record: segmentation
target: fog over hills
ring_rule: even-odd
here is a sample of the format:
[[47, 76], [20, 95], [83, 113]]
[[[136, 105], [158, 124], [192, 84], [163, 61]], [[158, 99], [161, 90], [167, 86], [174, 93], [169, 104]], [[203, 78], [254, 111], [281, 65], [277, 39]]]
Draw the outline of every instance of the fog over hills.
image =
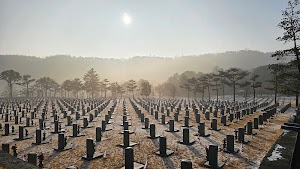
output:
[[[137, 56], [127, 59], [114, 59], [91, 57], [75, 57], [64, 55], [48, 56], [50, 57], [43, 58], [31, 56], [13, 55], [0, 55], [0, 71], [12, 69], [21, 73], [22, 74], [28, 74], [37, 79], [41, 77], [48, 76], [60, 83], [67, 79], [72, 79], [76, 77], [82, 78], [83, 76], [89, 69], [94, 68], [99, 74], [101, 79], [107, 78], [111, 81], [123, 82], [129, 79], [133, 79], [137, 80], [142, 78], [148, 80], [153, 83], [162, 83], [175, 73], [182, 73], [186, 71], [205, 72], [203, 73], [211, 72], [215, 66], [216, 66], [226, 69], [230, 67], [236, 67], [248, 70], [250, 70], [260, 66], [278, 62], [275, 58], [270, 57], [271, 53], [265, 53], [257, 51], [247, 50], [241, 50], [243, 51], [208, 54], [189, 56], [185, 56], [170, 58], [162, 57]], [[3, 88], [3, 82], [1, 82]]]

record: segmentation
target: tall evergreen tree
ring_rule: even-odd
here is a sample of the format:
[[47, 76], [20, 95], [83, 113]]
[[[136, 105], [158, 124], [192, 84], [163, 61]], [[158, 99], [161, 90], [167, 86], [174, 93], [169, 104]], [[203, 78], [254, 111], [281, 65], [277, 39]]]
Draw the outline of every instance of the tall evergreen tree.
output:
[[262, 82], [257, 81], [257, 78], [260, 76], [256, 74], [253, 74], [250, 79], [251, 81], [251, 86], [253, 90], [253, 98], [254, 100], [252, 101], [255, 101], [256, 95], [256, 88], [258, 88], [262, 86]]
[[32, 84], [35, 80], [36, 79], [31, 79], [31, 75], [23, 75], [21, 79], [21, 82], [16, 84], [26, 87], [26, 97], [27, 97], [31, 96], [29, 94], [29, 86], [31, 82]]
[[13, 96], [13, 85], [17, 83], [20, 79], [21, 81], [21, 77], [20, 73], [13, 70], [8, 70], [1, 72], [0, 76], [0, 80], [5, 80], [7, 82], [9, 89], [9, 95], [11, 99]]
[[241, 85], [240, 84], [240, 80], [241, 80], [246, 77], [249, 73], [248, 72], [238, 68], [229, 68], [229, 69], [225, 71], [225, 78], [226, 78], [224, 82], [225, 82], [225, 84], [233, 88], [233, 99], [235, 103], [236, 99], [235, 97], [236, 95], [236, 90], [237, 86]]
[[93, 68], [91, 69], [84, 75], [83, 80], [85, 81], [84, 86], [85, 90], [89, 93], [91, 94], [92, 98], [94, 98], [95, 93], [99, 90], [100, 86], [100, 81], [99, 76]]

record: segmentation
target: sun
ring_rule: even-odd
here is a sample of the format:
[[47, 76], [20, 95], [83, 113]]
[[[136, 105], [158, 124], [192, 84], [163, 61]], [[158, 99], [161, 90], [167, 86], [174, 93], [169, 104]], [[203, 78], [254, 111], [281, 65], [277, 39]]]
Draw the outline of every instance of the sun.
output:
[[126, 25], [130, 25], [132, 21], [131, 17], [126, 13], [125, 14], [124, 12], [123, 17], [122, 19], [124, 24]]

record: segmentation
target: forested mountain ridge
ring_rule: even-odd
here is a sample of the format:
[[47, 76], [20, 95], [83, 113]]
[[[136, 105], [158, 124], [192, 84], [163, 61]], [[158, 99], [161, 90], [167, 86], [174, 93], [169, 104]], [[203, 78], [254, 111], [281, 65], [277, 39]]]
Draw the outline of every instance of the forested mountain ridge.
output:
[[99, 74], [102, 79], [107, 78], [113, 81], [125, 81], [129, 79], [146, 79], [152, 82], [159, 83], [164, 81], [175, 73], [182, 73], [186, 71], [205, 72], [203, 73], [211, 72], [214, 67], [217, 66], [226, 69], [230, 67], [238, 67], [246, 70], [250, 70], [260, 66], [266, 65], [277, 62], [275, 58], [270, 58], [271, 53], [265, 53], [257, 51], [245, 50], [241, 51], [189, 56], [184, 56], [172, 58], [160, 57], [138, 56], [127, 59], [99, 58], [93, 57], [74, 57], [66, 55], [59, 55], [43, 58], [31, 56], [13, 55], [0, 55], [0, 71], [11, 69], [13, 69], [23, 74], [29, 74], [36, 79], [44, 76], [48, 76], [60, 83], [66, 79], [71, 79], [77, 77], [81, 78], [89, 69], [94, 68]]

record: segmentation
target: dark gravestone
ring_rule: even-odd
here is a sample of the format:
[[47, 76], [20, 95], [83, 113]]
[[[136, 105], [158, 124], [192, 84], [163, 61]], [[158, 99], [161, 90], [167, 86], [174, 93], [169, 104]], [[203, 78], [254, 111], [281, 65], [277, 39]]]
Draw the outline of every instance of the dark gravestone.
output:
[[194, 111], [195, 114], [198, 114], [199, 112], [200, 111], [196, 108]]
[[80, 116], [79, 112], [77, 110], [75, 114], [75, 119], [78, 120], [79, 120]]
[[63, 118], [66, 118], [67, 117], [67, 113], [64, 109], [63, 114]]
[[232, 135], [227, 135], [226, 138], [226, 148], [224, 150], [225, 152], [234, 154], [239, 152], [239, 149], [235, 148], [234, 147], [234, 136]]
[[162, 114], [162, 116], [161, 121], [162, 119], [161, 124], [164, 125], [165, 125], [165, 114]]
[[234, 114], [229, 114], [229, 121], [232, 122], [233, 122], [234, 116]]
[[129, 130], [129, 128], [128, 121], [124, 121], [123, 123], [124, 125], [123, 126], [123, 130]]
[[58, 118], [57, 114], [53, 114], [53, 122], [57, 121], [58, 119]]
[[129, 147], [125, 149], [125, 166], [120, 169], [143, 169], [144, 167], [144, 165], [136, 162], [134, 162], [134, 155], [133, 148]]
[[19, 126], [19, 140], [23, 140], [24, 136], [24, 126]]
[[28, 116], [26, 119], [26, 127], [30, 127], [30, 118]]
[[67, 117], [67, 126], [71, 126], [72, 121], [71, 120], [71, 116], [69, 114]]
[[267, 122], [268, 116], [268, 114], [267, 113], [263, 113], [263, 121], [266, 122]]
[[200, 114], [196, 114], [196, 123], [200, 123], [200, 116], [201, 118]]
[[226, 124], [226, 116], [224, 114], [221, 118], [221, 122], [223, 126], [230, 126]]
[[187, 116], [184, 117], [185, 121], [184, 119], [184, 125], [181, 127], [192, 127], [192, 125], [189, 125], [189, 117]]
[[83, 118], [83, 128], [87, 128], [88, 126], [88, 122], [87, 118]]
[[86, 111], [84, 110], [86, 109], [82, 109], [82, 116], [85, 116]]
[[19, 120], [18, 122], [19, 118], [18, 120], [18, 115], [16, 115], [15, 117], [14, 115], [15, 124], [18, 124]]
[[245, 117], [246, 115], [246, 110], [244, 108], [242, 111], [242, 117]]
[[169, 132], [179, 132], [179, 131], [177, 128], [175, 131], [174, 126], [174, 120], [170, 120], [169, 123], [169, 130], [166, 131]]
[[247, 135], [252, 135], [253, 134], [252, 129], [252, 122], [250, 121], [248, 122], [247, 123]]
[[31, 119], [34, 119], [35, 117], [35, 113], [33, 112], [31, 112]]
[[185, 116], [189, 117], [189, 110], [186, 110], [186, 112]]
[[249, 141], [245, 139], [244, 135], [245, 133], [245, 129], [243, 128], [238, 128], [238, 142], [240, 142], [244, 144], [247, 144]]
[[93, 122], [94, 117], [93, 114], [89, 114], [89, 122]]
[[217, 110], [214, 110], [213, 115], [214, 117], [218, 117], [218, 113]]
[[42, 130], [44, 130], [44, 126], [45, 128], [44, 124], [44, 120], [43, 119], [39, 119], [39, 128]]
[[237, 113], [236, 111], [236, 118], [237, 120], [241, 120], [241, 115], [239, 110]]
[[97, 117], [98, 115], [98, 110], [94, 110], [94, 116]]
[[209, 137], [210, 135], [211, 134], [206, 134], [205, 131], [205, 123], [200, 123], [198, 127], [198, 133], [195, 135], [203, 137]]
[[28, 154], [28, 160], [27, 158], [28, 162], [29, 163], [30, 163], [36, 166], [37, 164], [37, 154], [32, 152]]
[[179, 121], [178, 117], [179, 113], [175, 112], [177, 113], [174, 113], [174, 119], [175, 121]]
[[8, 136], [9, 134], [9, 123], [5, 123], [5, 124], [4, 128], [5, 132], [3, 136]]
[[59, 133], [58, 136], [58, 148], [53, 150], [60, 151], [65, 151], [71, 149], [72, 149], [72, 145], [71, 144], [67, 144], [66, 139], [63, 133]]
[[210, 120], [210, 112], [205, 112], [205, 118], [206, 120]]
[[192, 169], [192, 162], [190, 160], [186, 160], [184, 159], [182, 160], [181, 161], [181, 169]]
[[145, 123], [143, 129], [148, 129], [149, 127], [149, 118], [145, 118]]
[[259, 129], [259, 119], [258, 118], [254, 118], [254, 129]]
[[60, 133], [61, 131], [59, 129], [59, 124], [58, 120], [55, 120], [54, 125], [54, 131], [51, 133]]
[[158, 117], [158, 111], [155, 111], [155, 118], [157, 121]]
[[142, 124], [145, 120], [144, 113], [141, 113], [141, 117], [140, 117]]
[[5, 122], [8, 122], [9, 116], [8, 118], [9, 114], [7, 112], [5, 115]]
[[259, 125], [263, 125], [263, 115], [259, 115]]
[[209, 148], [208, 156], [208, 160], [204, 165], [207, 167], [216, 169], [217, 168], [221, 168], [225, 165], [223, 164], [225, 163], [218, 161], [218, 146], [216, 145], [210, 145]]
[[121, 134], [124, 134], [124, 131], [127, 130], [129, 131], [129, 132], [129, 134], [133, 134], [135, 132], [131, 131], [130, 131], [129, 130], [129, 126], [130, 126], [128, 121], [124, 121], [123, 124], [123, 131], [119, 133]]
[[24, 126], [19, 126], [19, 137], [14, 139], [14, 140], [19, 141], [27, 139], [30, 139], [34, 136], [25, 136], [24, 138]]
[[159, 136], [156, 135], [155, 128], [155, 124], [150, 124], [150, 136], [147, 138], [154, 139], [155, 139], [159, 137]]
[[209, 129], [216, 131], [220, 131], [220, 129], [218, 127], [217, 123], [217, 119], [212, 119], [211, 124], [211, 128]]
[[123, 116], [122, 121], [124, 121], [122, 122], [127, 121], [127, 115], [123, 115], [122, 118]]
[[105, 120], [106, 124], [111, 124], [109, 115], [105, 115]]
[[98, 158], [103, 157], [103, 153], [97, 152], [95, 152], [95, 147], [94, 140], [92, 138], [88, 138], [86, 141], [86, 155], [82, 157], [83, 159], [88, 160], [92, 160]]
[[10, 147], [9, 149], [9, 143], [2, 143], [2, 151], [6, 153], [10, 153], [9, 152]]
[[42, 143], [42, 134], [41, 129], [36, 129], [36, 142], [31, 144], [39, 145], [44, 143], [44, 144], [49, 142], [43, 141]]
[[178, 143], [186, 145], [191, 145], [195, 143], [195, 141], [194, 140], [190, 140], [189, 137], [189, 128], [183, 128], [183, 140]]
[[96, 140], [97, 142], [101, 141], [102, 134], [101, 131], [102, 130], [101, 127], [96, 127]]
[[102, 120], [102, 127], [101, 125], [102, 131], [108, 131], [112, 129], [106, 129], [106, 121], [104, 120]]
[[175, 152], [171, 150], [168, 150], [167, 148], [166, 137], [160, 137], [159, 140], [160, 145], [159, 146], [159, 151], [155, 153], [158, 155], [162, 157], [166, 157], [171, 155]]
[[43, 120], [44, 122], [45, 120], [45, 113], [43, 111], [41, 117]]
[[133, 147], [133, 146], [137, 145], [137, 143], [131, 142], [130, 141], [129, 135], [130, 136], [129, 130], [124, 130], [123, 139], [123, 144], [120, 144], [121, 147], [125, 148], [129, 147]]
[[223, 109], [221, 109], [221, 115], [223, 116], [225, 114], [225, 110]]

